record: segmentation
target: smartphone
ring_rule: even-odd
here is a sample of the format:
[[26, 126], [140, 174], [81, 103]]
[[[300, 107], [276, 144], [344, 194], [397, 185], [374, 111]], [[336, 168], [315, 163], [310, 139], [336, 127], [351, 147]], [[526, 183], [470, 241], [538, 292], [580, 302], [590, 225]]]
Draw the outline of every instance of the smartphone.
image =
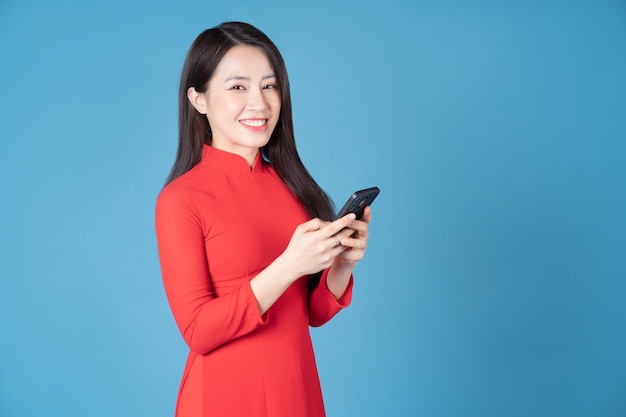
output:
[[360, 219], [363, 215], [365, 207], [370, 206], [379, 193], [380, 191], [378, 187], [373, 187], [357, 191], [351, 195], [340, 211], [336, 214], [335, 220], [340, 218], [350, 213], [356, 213], [356, 219]]

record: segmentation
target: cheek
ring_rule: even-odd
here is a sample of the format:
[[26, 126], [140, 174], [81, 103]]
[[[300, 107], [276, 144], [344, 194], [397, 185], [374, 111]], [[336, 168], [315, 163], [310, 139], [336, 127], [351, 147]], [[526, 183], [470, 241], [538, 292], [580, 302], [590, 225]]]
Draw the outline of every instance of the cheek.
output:
[[272, 112], [278, 117], [279, 114], [281, 109], [281, 100], [279, 96], [276, 96], [271, 100], [270, 105], [272, 109]]
[[228, 118], [228, 117], [238, 113], [242, 110], [245, 105], [241, 99], [236, 95], [216, 95], [210, 98], [209, 104], [212, 114], [218, 117], [223, 118], [223, 117]]

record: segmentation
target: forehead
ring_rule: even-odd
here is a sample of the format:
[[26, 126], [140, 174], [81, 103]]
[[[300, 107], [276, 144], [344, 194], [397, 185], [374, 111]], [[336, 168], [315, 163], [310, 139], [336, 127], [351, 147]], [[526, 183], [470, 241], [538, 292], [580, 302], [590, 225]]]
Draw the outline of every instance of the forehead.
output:
[[218, 65], [214, 74], [214, 78], [219, 79], [234, 76], [241, 76], [253, 78], [255, 76], [261, 77], [274, 73], [266, 53], [259, 47], [247, 45], [238, 45], [231, 48], [224, 56]]

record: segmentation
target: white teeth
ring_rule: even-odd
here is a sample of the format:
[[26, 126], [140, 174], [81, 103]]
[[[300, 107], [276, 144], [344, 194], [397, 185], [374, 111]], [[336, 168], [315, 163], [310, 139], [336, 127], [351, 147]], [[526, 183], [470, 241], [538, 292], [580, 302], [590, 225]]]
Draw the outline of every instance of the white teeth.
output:
[[252, 127], [259, 127], [265, 124], [267, 122], [264, 120], [241, 120], [241, 123]]

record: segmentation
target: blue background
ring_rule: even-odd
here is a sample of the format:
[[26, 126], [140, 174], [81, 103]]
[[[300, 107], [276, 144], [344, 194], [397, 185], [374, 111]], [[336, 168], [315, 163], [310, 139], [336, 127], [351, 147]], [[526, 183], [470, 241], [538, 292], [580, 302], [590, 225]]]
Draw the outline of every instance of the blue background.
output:
[[265, 31], [281, 49], [290, 71], [297, 141], [303, 160], [339, 206], [354, 189], [380, 186], [367, 258], [359, 264], [353, 305], [325, 327], [312, 330], [329, 417], [368, 416], [626, 416], [626, 403], [626, 2], [618, 0], [560, 1], [317, 1], [301, 5], [279, 0], [177, 1], [1, 1], [0, 13], [0, 417], [171, 416], [187, 350], [175, 326], [162, 288], [153, 225], [154, 202], [173, 161], [176, 145], [178, 81], [185, 53], [198, 33], [225, 20], [247, 20]]

